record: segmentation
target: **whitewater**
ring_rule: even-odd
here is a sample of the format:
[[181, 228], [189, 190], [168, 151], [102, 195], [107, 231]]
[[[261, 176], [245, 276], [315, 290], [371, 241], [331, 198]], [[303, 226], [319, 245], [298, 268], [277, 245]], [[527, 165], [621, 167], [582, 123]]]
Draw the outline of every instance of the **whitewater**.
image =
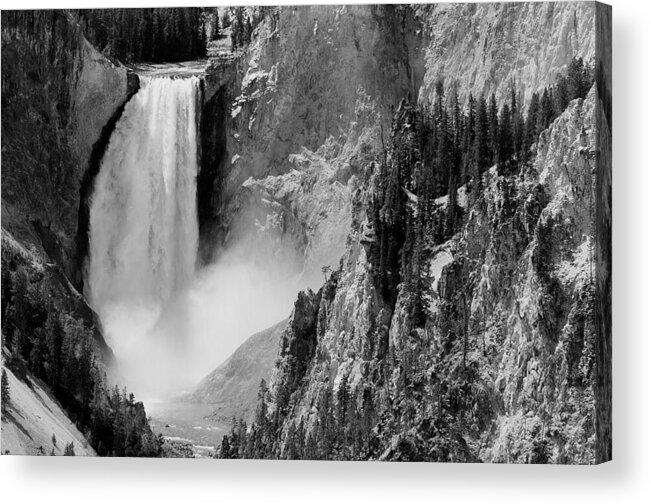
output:
[[198, 244], [197, 177], [199, 168], [198, 133], [201, 94], [199, 77], [186, 75], [181, 78], [166, 76], [141, 76], [141, 88], [128, 102], [112, 136], [96, 178], [90, 208], [90, 251], [84, 295], [101, 320], [103, 331], [118, 360], [117, 381], [125, 384], [142, 398], [159, 398], [190, 389], [229, 355], [249, 336], [282, 320], [289, 313], [298, 288], [294, 280], [285, 278], [276, 271], [278, 264], [250, 264], [240, 249], [223, 253], [217, 263], [196, 269]]

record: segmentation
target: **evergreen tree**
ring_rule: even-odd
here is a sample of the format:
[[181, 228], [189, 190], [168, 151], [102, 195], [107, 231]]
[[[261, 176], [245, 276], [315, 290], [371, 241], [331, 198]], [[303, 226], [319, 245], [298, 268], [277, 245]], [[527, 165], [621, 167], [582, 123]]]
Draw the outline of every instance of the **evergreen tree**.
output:
[[578, 98], [582, 98], [586, 96], [592, 79], [589, 78], [589, 70], [586, 70], [582, 57], [574, 57], [568, 66], [567, 77], [570, 101]]
[[2, 416], [6, 415], [10, 401], [10, 389], [7, 375], [5, 370], [2, 368], [1, 381], [1, 387], [2, 403], [1, 401], [2, 409]]
[[244, 34], [245, 32], [244, 38], [247, 44], [250, 44], [252, 39], [252, 34], [253, 30], [250, 17], [247, 17], [244, 29]]
[[75, 456], [74, 445], [73, 441], [68, 444], [66, 444], [64, 451], [64, 456]]
[[537, 142], [538, 138], [537, 122], [540, 106], [538, 93], [534, 92], [529, 105], [525, 127], [525, 148], [528, 153], [529, 146], [530, 146]]
[[483, 94], [478, 101], [477, 110], [476, 132], [474, 146], [475, 169], [473, 178], [475, 179], [474, 189], [475, 197], [483, 190], [482, 185], [482, 175], [491, 165], [491, 155], [489, 146], [490, 138], [488, 117], [485, 99]]
[[554, 116], [553, 103], [553, 98], [550, 89], [546, 87], [544, 90], [538, 111], [538, 116], [536, 122], [536, 137], [549, 126], [553, 120]]
[[491, 154], [491, 163], [497, 163], [498, 148], [499, 126], [498, 108], [495, 93], [492, 93], [490, 99], [488, 109], [489, 146]]
[[553, 106], [554, 114], [557, 118], [567, 107], [570, 100], [569, 95], [569, 91], [567, 82], [567, 78], [563, 75], [559, 74], [556, 79], [554, 95], [554, 101]]
[[221, 35], [220, 30], [220, 25], [219, 16], [217, 11], [216, 8], [214, 14], [212, 18], [211, 31], [210, 40], [215, 40], [219, 39]]
[[498, 169], [502, 174], [509, 164], [513, 154], [513, 145], [511, 117], [509, 106], [505, 104], [500, 111], [498, 139]]
[[227, 10], [224, 10], [222, 17], [221, 25], [224, 29], [230, 27], [231, 25], [231, 20], [230, 18]]

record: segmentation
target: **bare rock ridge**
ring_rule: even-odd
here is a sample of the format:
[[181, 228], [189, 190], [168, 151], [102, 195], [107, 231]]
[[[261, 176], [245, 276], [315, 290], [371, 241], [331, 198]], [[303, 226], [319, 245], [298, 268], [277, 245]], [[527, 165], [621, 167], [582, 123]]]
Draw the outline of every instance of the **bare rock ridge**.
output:
[[441, 78], [450, 88], [456, 88], [463, 104], [471, 91], [476, 98], [483, 93], [487, 96], [494, 91], [499, 101], [506, 96], [512, 82], [527, 102], [533, 93], [554, 82], [557, 74], [563, 71], [574, 55], [589, 59], [595, 52], [594, 2], [533, 2], [518, 4], [505, 2], [501, 3], [457, 3], [424, 5], [417, 7], [423, 20], [425, 34], [430, 41], [426, 50], [426, 74], [419, 96], [426, 104], [434, 101], [436, 82]]
[[230, 422], [232, 418], [244, 418], [248, 421], [252, 420], [257, 403], [257, 394], [261, 380], [270, 381], [278, 349], [281, 334], [287, 323], [285, 319], [273, 326], [250, 337], [225, 361], [201, 381], [191, 396], [191, 400], [215, 405], [215, 410], [212, 416], [220, 422]]

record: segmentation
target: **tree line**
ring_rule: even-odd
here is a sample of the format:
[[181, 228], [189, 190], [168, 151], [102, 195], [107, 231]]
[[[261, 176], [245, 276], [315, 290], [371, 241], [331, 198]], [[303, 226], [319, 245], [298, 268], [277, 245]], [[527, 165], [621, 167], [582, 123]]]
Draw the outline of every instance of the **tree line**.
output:
[[25, 264], [18, 264], [3, 256], [1, 278], [1, 303], [3, 344], [10, 352], [6, 364], [19, 376], [28, 371], [49, 388], [71, 420], [87, 438], [90, 444], [100, 456], [156, 456], [160, 455], [161, 441], [151, 430], [145, 414], [144, 406], [125, 390], [121, 392], [115, 387], [111, 392], [108, 388], [106, 377], [99, 367], [92, 346], [94, 335], [81, 319], [56, 304], [56, 295], [49, 273], [34, 271]]
[[[495, 96], [468, 97], [467, 105], [462, 109], [456, 94], [445, 95], [442, 82], [437, 87], [435, 102], [427, 108], [413, 106], [404, 100], [395, 112], [388, 144], [383, 150], [371, 189], [372, 198], [367, 213], [373, 236], [369, 244], [368, 255], [376, 286], [390, 310], [394, 310], [399, 288], [408, 301], [409, 323], [414, 327], [423, 326], [428, 316], [430, 291], [429, 260], [433, 247], [449, 239], [462, 226], [463, 210], [457, 202], [457, 190], [465, 184], [470, 203], [482, 199], [483, 173], [494, 165], [499, 175], [509, 175], [532, 161], [533, 147], [542, 132], [577, 98], [585, 98], [593, 83], [593, 69], [580, 58], [573, 58], [566, 75], [559, 75], [554, 85], [534, 94], [526, 111], [513, 85], [507, 99], [499, 107]], [[270, 391], [263, 380], [260, 386], [256, 416], [251, 424], [234, 419], [230, 433], [225, 435], [215, 456], [223, 458], [367, 459], [380, 457], [392, 436], [401, 434], [420, 417], [420, 429], [427, 433], [429, 458], [436, 460], [471, 460], [466, 442], [455, 431], [455, 422], [462, 421], [476, 429], [482, 429], [483, 418], [465, 405], [469, 400], [467, 388], [477, 370], [466, 364], [464, 351], [463, 376], [451, 377], [445, 365], [435, 365], [429, 378], [418, 361], [426, 351], [422, 348], [396, 355], [386, 340], [377, 345], [375, 356], [387, 374], [400, 371], [389, 404], [376, 404], [377, 397], [368, 385], [352, 389], [347, 375], [342, 378], [336, 388], [328, 382], [319, 391], [313, 408], [317, 414], [290, 420], [285, 417], [291, 409], [287, 399], [293, 391], [280, 390]], [[403, 438], [393, 452], [398, 459], [418, 460], [422, 456], [411, 440]], [[547, 445], [541, 440], [535, 447], [534, 464], [548, 459]], [[436, 414], [427, 411], [426, 404], [438, 404]], [[453, 320], [463, 319], [463, 313], [450, 314]]]
[[129, 9], [85, 9], [75, 11], [87, 39], [100, 51], [123, 62], [176, 62], [206, 57], [206, 14], [203, 8], [131, 8]]
[[[456, 92], [446, 96], [442, 81], [437, 84], [436, 99], [430, 108], [415, 107], [403, 100], [394, 117], [388, 149], [383, 154], [368, 213], [375, 240], [370, 247], [369, 257], [377, 284], [385, 300], [392, 306], [397, 297], [399, 284], [404, 283], [413, 300], [412, 318], [418, 326], [423, 324], [427, 302], [428, 270], [426, 266], [430, 248], [445, 241], [455, 234], [462, 222], [463, 212], [457, 201], [458, 189], [464, 185], [471, 203], [481, 197], [484, 172], [494, 165], [499, 175], [507, 175], [532, 160], [533, 148], [539, 136], [567, 107], [572, 100], [586, 96], [594, 80], [593, 69], [579, 57], [571, 61], [566, 75], [558, 75], [555, 84], [533, 94], [526, 112], [512, 82], [508, 98], [499, 107], [494, 93], [487, 99], [483, 95], [477, 98], [470, 94], [465, 108], [461, 107]], [[445, 197], [442, 205], [436, 198]]]

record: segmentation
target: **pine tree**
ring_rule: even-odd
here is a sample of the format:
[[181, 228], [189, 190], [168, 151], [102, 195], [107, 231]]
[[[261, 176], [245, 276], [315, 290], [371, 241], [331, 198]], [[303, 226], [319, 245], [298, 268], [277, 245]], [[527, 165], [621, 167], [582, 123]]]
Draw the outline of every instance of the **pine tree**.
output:
[[69, 444], [66, 444], [64, 451], [64, 456], [75, 456], [74, 446], [74, 442], [70, 442]]
[[212, 40], [216, 40], [220, 38], [221, 33], [220, 32], [220, 25], [219, 16], [217, 10], [215, 9], [212, 22], [210, 39]]
[[554, 114], [557, 118], [567, 107], [570, 101], [567, 80], [565, 76], [559, 74], [556, 79], [554, 97]]
[[534, 92], [529, 105], [525, 127], [525, 143], [524, 147], [527, 154], [529, 151], [529, 147], [537, 142], [538, 136], [537, 125], [537, 121], [540, 106], [538, 93]]
[[586, 84], [584, 64], [582, 57], [576, 57], [569, 63], [567, 72], [568, 88], [570, 101], [575, 99], [584, 97], [587, 93]]
[[509, 107], [505, 104], [500, 111], [498, 139], [498, 169], [502, 174], [509, 164], [513, 153], [513, 141], [512, 134], [511, 115]]
[[3, 418], [5, 414], [6, 415], [10, 401], [10, 389], [7, 375], [5, 370], [2, 368], [1, 381], [1, 391], [2, 399], [1, 397], [2, 412]]
[[497, 163], [498, 147], [499, 123], [498, 110], [495, 93], [492, 93], [490, 99], [488, 109], [489, 145], [492, 163]]
[[554, 116], [553, 107], [553, 98], [550, 89], [546, 87], [544, 90], [538, 111], [538, 116], [536, 120], [536, 137], [549, 126], [553, 120]]
[[474, 146], [475, 169], [473, 177], [475, 181], [473, 188], [475, 198], [482, 192], [482, 175], [491, 165], [491, 157], [489, 145], [489, 125], [486, 104], [483, 94], [479, 99], [477, 106], [477, 113], [476, 130]]
[[252, 34], [253, 30], [250, 17], [247, 17], [244, 29], [244, 37], [246, 44], [250, 44], [252, 39]]
[[227, 10], [225, 10], [222, 16], [221, 26], [225, 29], [231, 26], [231, 20], [230, 18]]

